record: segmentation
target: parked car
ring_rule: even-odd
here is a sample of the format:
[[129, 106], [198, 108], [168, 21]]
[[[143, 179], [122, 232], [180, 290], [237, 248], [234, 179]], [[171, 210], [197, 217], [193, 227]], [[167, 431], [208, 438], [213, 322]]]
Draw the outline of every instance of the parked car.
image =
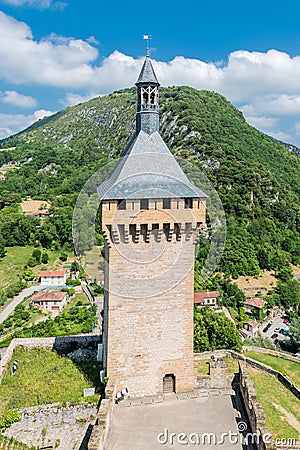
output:
[[271, 336], [271, 339], [275, 339], [279, 336], [278, 335], [277, 333], [273, 333]]
[[268, 325], [270, 325], [274, 324], [274, 320], [270, 320]]
[[289, 335], [289, 330], [290, 332], [289, 328], [285, 329], [280, 329], [279, 333], [280, 331], [280, 335], [281, 334], [285, 336]]
[[277, 326], [274, 330], [274, 333], [279, 333], [280, 332], [280, 328], [278, 327]]
[[283, 323], [284, 322], [286, 324], [290, 324], [290, 323], [289, 319], [284, 319]]
[[268, 331], [271, 326], [271, 324], [269, 324], [263, 329], [263, 332], [267, 333], [266, 332]]
[[295, 355], [294, 353], [294, 357], [299, 358], [300, 360], [300, 353], [296, 353]]

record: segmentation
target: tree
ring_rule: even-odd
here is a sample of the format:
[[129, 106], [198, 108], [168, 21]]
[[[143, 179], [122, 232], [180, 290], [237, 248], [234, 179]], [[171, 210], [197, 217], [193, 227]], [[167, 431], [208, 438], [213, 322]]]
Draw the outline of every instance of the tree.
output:
[[292, 279], [285, 283], [281, 282], [279, 282], [277, 288], [276, 287], [276, 292], [279, 296], [280, 300], [280, 304], [286, 308], [287, 309], [291, 308], [295, 310], [297, 310], [298, 307], [300, 303], [300, 282], [296, 280]]
[[0, 258], [3, 258], [6, 254], [5, 246], [5, 242], [3, 238], [0, 235]]
[[40, 263], [41, 259], [41, 250], [39, 249], [34, 249], [32, 253], [32, 257], [36, 259], [37, 263]]
[[73, 261], [71, 265], [71, 272], [75, 273], [79, 271], [80, 267], [78, 262], [77, 261]]
[[49, 261], [49, 257], [48, 253], [45, 252], [43, 253], [42, 254], [41, 260], [43, 264], [47, 264]]
[[194, 320], [195, 324], [194, 341], [194, 347], [196, 352], [199, 352], [207, 350], [213, 350], [225, 348], [240, 351], [242, 346], [242, 341], [238, 331], [232, 321], [226, 317], [224, 313], [217, 313], [212, 311], [207, 308], [205, 308], [200, 311], [195, 311]]
[[61, 254], [59, 258], [60, 260], [64, 262], [65, 261], [67, 261], [68, 256], [66, 252], [61, 252]]
[[278, 279], [284, 282], [286, 282], [292, 279], [293, 277], [293, 272], [290, 266], [288, 265], [282, 267], [278, 270], [277, 277]]
[[292, 341], [299, 347], [300, 347], [300, 317], [293, 319], [292, 323], [290, 326], [290, 333], [292, 337]]

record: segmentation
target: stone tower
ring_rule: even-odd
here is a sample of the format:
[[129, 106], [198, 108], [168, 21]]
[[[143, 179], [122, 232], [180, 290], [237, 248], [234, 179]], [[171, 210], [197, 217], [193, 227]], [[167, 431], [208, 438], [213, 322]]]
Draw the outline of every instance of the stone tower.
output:
[[108, 179], [98, 187], [98, 193], [101, 204], [101, 217], [102, 229], [105, 239], [105, 283], [103, 329], [103, 363], [106, 376], [117, 381], [117, 389], [127, 388], [130, 396], [135, 397], [173, 391], [180, 392], [192, 389], [195, 383], [193, 359], [194, 252], [194, 243], [205, 222], [205, 194], [188, 179], [167, 147], [159, 133], [159, 117], [158, 82], [150, 59], [147, 55], [136, 84], [138, 96], [136, 120], [136, 132]]

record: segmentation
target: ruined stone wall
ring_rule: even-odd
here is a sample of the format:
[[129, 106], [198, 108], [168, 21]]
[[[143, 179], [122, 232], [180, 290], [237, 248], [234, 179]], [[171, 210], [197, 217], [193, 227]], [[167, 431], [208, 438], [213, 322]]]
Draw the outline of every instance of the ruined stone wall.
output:
[[10, 344], [5, 353], [0, 361], [0, 381], [2, 380], [3, 374], [13, 355], [14, 349], [20, 346], [27, 349], [30, 349], [38, 347], [52, 349], [52, 348], [58, 351], [62, 351], [67, 350], [70, 346], [77, 347], [86, 347], [91, 345], [95, 345], [101, 341], [101, 337], [97, 335], [89, 335], [85, 335], [65, 336], [55, 337], [33, 338], [17, 338], [12, 340]]
[[[213, 355], [219, 358], [229, 356], [239, 360], [245, 361], [248, 365], [252, 367], [274, 376], [288, 389], [300, 400], [300, 390], [289, 378], [285, 376], [281, 373], [276, 370], [269, 367], [262, 363], [244, 355], [234, 351], [225, 349], [223, 350], [209, 351], [201, 353], [194, 353], [194, 361], [208, 359]], [[298, 358], [289, 357], [291, 358], [286, 358], [294, 361], [299, 363], [299, 370], [300, 368], [300, 362]], [[258, 349], [265, 352], [259, 351], [259, 353], [269, 353], [270, 351], [266, 349]], [[276, 356], [282, 356], [282, 352], [272, 352]], [[253, 347], [249, 347], [249, 350], [254, 351]], [[255, 352], [257, 349], [255, 346]]]

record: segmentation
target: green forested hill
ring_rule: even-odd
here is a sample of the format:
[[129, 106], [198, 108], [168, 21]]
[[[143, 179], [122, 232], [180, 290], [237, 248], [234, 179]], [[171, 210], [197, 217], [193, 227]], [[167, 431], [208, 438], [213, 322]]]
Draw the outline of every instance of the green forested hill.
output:
[[[221, 95], [207, 91], [199, 91], [185, 86], [160, 89], [161, 119], [161, 133], [173, 153], [188, 160], [203, 169], [218, 191], [225, 209], [228, 223], [227, 243], [221, 267], [224, 272], [235, 276], [256, 274], [261, 267], [285, 272], [288, 261], [300, 264], [300, 158], [276, 141], [248, 125], [239, 111]], [[44, 247], [71, 244], [71, 213], [77, 194], [89, 176], [97, 169], [112, 159], [117, 158], [128, 142], [134, 131], [136, 98], [135, 89], [126, 89], [67, 109], [38, 122], [23, 132], [0, 142], [0, 165], [12, 159], [21, 163], [21, 168], [8, 172], [7, 180], [0, 182], [0, 200], [6, 207], [0, 211], [0, 231], [3, 237], [3, 245], [21, 245], [26, 241], [39, 240]], [[32, 219], [20, 218], [15, 202], [28, 195], [34, 198], [51, 200], [54, 216], [46, 219], [41, 227], [36, 229]], [[16, 221], [22, 222], [23, 229], [30, 230], [21, 237], [15, 229]], [[15, 149], [3, 150], [15, 146]]]

